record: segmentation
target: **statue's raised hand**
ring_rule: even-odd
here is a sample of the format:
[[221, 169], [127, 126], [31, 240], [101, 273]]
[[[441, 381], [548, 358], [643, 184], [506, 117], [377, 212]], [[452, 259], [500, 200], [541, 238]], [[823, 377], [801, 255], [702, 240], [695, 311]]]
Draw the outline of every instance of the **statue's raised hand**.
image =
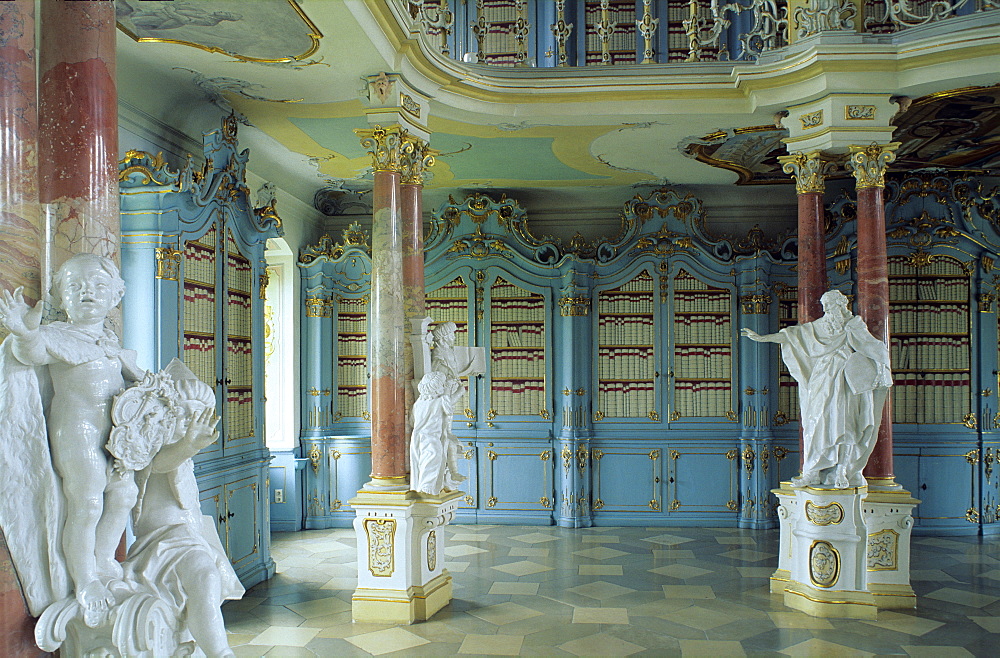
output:
[[755, 341], [760, 341], [762, 337], [761, 335], [749, 328], [741, 328], [741, 335]]
[[13, 294], [5, 289], [0, 297], [0, 322], [12, 333], [19, 336], [25, 336], [35, 331], [39, 328], [44, 305], [41, 300], [32, 308], [24, 301], [23, 292], [23, 286], [16, 288]]
[[213, 408], [206, 408], [201, 411], [195, 412], [191, 415], [184, 439], [196, 452], [216, 441], [220, 433], [215, 429], [220, 420]]

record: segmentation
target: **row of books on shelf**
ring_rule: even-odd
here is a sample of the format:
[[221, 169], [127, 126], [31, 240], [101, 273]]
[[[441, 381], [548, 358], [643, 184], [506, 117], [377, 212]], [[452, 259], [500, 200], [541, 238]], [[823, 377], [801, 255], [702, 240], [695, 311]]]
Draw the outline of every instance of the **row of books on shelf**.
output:
[[797, 391], [797, 386], [793, 380], [792, 382], [782, 380], [779, 384], [778, 393], [778, 409], [784, 413], [787, 420], [791, 421], [798, 420], [800, 413], [799, 403]]
[[491, 299], [496, 300], [507, 298], [529, 297], [533, 293], [510, 283], [499, 277], [491, 287], [490, 292]]
[[674, 308], [676, 313], [720, 312], [724, 313], [731, 312], [731, 295], [726, 291], [683, 291], [677, 290], [674, 294]]
[[468, 292], [468, 286], [459, 278], [441, 287], [426, 293], [427, 300], [445, 298], [467, 298]]
[[901, 378], [897, 376], [895, 384], [891, 389], [893, 397], [893, 421], [900, 423], [959, 423], [970, 410], [971, 387], [968, 375], [942, 374]]
[[654, 309], [654, 298], [652, 292], [635, 292], [605, 291], [598, 294], [598, 313], [603, 314], [626, 313], [652, 313]]
[[928, 307], [917, 304], [901, 304], [892, 306], [890, 314], [890, 333], [967, 333], [970, 329], [968, 306], [956, 304], [945, 304]]
[[241, 259], [234, 262], [233, 257], [230, 255], [229, 264], [229, 268], [226, 273], [226, 284], [228, 288], [249, 294], [253, 288], [253, 281], [251, 269], [249, 264]]
[[492, 353], [490, 367], [491, 378], [521, 378], [544, 377], [545, 369], [544, 351], [538, 350], [523, 351], [519, 350], [505, 350]]
[[948, 369], [957, 370], [969, 368], [970, 358], [970, 342], [968, 336], [915, 336], [913, 337], [892, 337], [890, 347], [891, 361], [893, 368], [902, 370], [919, 369]]
[[198, 378], [211, 385], [216, 381], [216, 357], [214, 340], [197, 337], [184, 337], [182, 360]]
[[185, 281], [192, 281], [214, 286], [216, 282], [216, 258], [214, 249], [208, 249], [195, 245], [189, 245], [184, 252], [184, 275]]
[[490, 407], [499, 415], [524, 415], [537, 416], [541, 410], [549, 408], [545, 400], [544, 382], [540, 381], [530, 381], [526, 382], [514, 381], [500, 381], [494, 380], [491, 385], [490, 394]]
[[969, 299], [969, 279], [894, 279], [890, 280], [889, 292], [891, 301], [949, 300], [964, 302]]
[[466, 299], [456, 299], [452, 300], [427, 300], [425, 306], [427, 315], [431, 317], [437, 322], [443, 322], [447, 321], [458, 322], [467, 322], [469, 318], [468, 309], [468, 303]]
[[706, 283], [696, 278], [685, 271], [681, 271], [675, 278], [673, 282], [673, 287], [675, 291], [695, 290], [701, 290], [705, 291], [710, 290], [717, 292], [726, 292], [716, 288], [712, 288]]
[[654, 341], [654, 318], [650, 316], [601, 316], [598, 321], [598, 339], [600, 344], [623, 345], [651, 345]]
[[675, 359], [674, 371], [677, 378], [698, 378], [727, 379], [732, 376], [732, 365], [730, 357], [722, 357], [717, 359], [695, 358]]
[[509, 300], [501, 302], [494, 300], [491, 306], [490, 318], [493, 322], [506, 321], [545, 321], [545, 309], [544, 300]]
[[363, 417], [368, 410], [368, 405], [367, 390], [364, 388], [338, 388], [338, 395], [336, 405], [337, 412], [344, 417]]
[[362, 356], [340, 356], [337, 361], [338, 381], [339, 385], [363, 385], [367, 383], [368, 372], [367, 369], [367, 359]]
[[698, 315], [675, 315], [674, 330], [674, 340], [675, 344], [696, 343], [731, 343], [731, 325], [729, 316], [709, 315]]
[[337, 318], [337, 325], [336, 329], [338, 333], [363, 333], [367, 331], [367, 318], [363, 315], [359, 315], [338, 313]]
[[656, 368], [655, 352], [651, 347], [619, 347], [611, 348], [603, 347], [599, 349], [598, 362], [598, 375], [600, 379], [651, 379]]
[[643, 271], [631, 280], [610, 292], [645, 292], [651, 294], [654, 290], [653, 285], [653, 280], [651, 276], [648, 272]]
[[609, 418], [635, 418], [648, 417], [650, 412], [657, 409], [654, 383], [650, 382], [612, 382], [602, 383], [598, 390], [597, 409]]
[[540, 325], [492, 325], [491, 330], [491, 347], [544, 347], [544, 327]]
[[361, 356], [368, 354], [367, 345], [367, 335], [362, 334], [352, 335], [346, 335], [342, 334], [337, 337], [338, 347], [338, 355]]
[[943, 276], [964, 275], [964, 270], [961, 263], [949, 258], [939, 257], [934, 258], [928, 263], [923, 265], [918, 269], [914, 267], [910, 258], [905, 256], [889, 256], [887, 264], [887, 272], [890, 277], [924, 277]]
[[723, 417], [732, 407], [732, 396], [729, 382], [700, 382], [684, 381], [679, 379], [675, 381], [673, 400], [673, 411], [678, 412], [683, 417]]

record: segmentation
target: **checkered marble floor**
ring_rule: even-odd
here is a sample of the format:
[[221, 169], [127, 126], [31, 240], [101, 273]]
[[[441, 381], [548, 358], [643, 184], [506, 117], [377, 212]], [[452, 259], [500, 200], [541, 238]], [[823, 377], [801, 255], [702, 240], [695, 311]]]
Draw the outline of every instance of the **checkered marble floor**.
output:
[[881, 611], [876, 622], [816, 619], [783, 606], [780, 596], [768, 593], [768, 579], [776, 564], [777, 531], [691, 528], [565, 528], [479, 525], [448, 527], [447, 567], [454, 577], [454, 601], [430, 621], [405, 627], [352, 623], [350, 599], [357, 580], [354, 530], [343, 529], [274, 534], [272, 548], [279, 574], [223, 607], [232, 646], [238, 656], [496, 655], [657, 656], [730, 656], [753, 655], [830, 656], [904, 655], [915, 656], [996, 656], [1000, 651], [1000, 540], [971, 537], [913, 539], [912, 578], [919, 602], [917, 611]]

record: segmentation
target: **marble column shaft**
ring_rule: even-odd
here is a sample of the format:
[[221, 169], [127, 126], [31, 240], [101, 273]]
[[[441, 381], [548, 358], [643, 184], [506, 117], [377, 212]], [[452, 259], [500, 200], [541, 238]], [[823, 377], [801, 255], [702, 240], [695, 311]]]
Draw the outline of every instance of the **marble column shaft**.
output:
[[[426, 318], [422, 205], [423, 183], [407, 176], [405, 181], [401, 186], [401, 207], [403, 231], [402, 240], [402, 256], [404, 312], [407, 327], [411, 327], [410, 320]], [[408, 340], [405, 344], [404, 361], [405, 375], [407, 384], [404, 388], [407, 436], [413, 427], [412, 409], [416, 396], [414, 376], [413, 348]], [[407, 448], [406, 452], [407, 458], [409, 453]]]
[[[12, 291], [21, 286], [31, 305], [40, 297], [40, 255], [41, 233], [39, 226], [37, 178], [37, 102], [35, 63], [35, 0], [14, 0], [0, 3], [0, 288]], [[34, 620], [29, 613], [3, 534], [0, 528], [0, 656], [34, 656], [38, 654], [33, 637]]]
[[[830, 166], [829, 162], [823, 160], [819, 151], [807, 154], [797, 153], [779, 157], [784, 171], [795, 177], [798, 206], [798, 223], [797, 316], [798, 323], [810, 322], [822, 316], [823, 311], [820, 299], [829, 287], [826, 265], [826, 251], [823, 198], [825, 187], [824, 176]], [[804, 449], [801, 423], [799, 429], [799, 467], [804, 463]]]
[[35, 0], [14, 0], [10, 2], [0, 2], [0, 119], [0, 247], [0, 287], [12, 291], [21, 285], [30, 305], [40, 298], [40, 272], [41, 234], [38, 204], [37, 159], [38, 120], [35, 63]]
[[372, 477], [375, 482], [390, 485], [406, 485], [405, 401], [404, 326], [403, 257], [403, 241], [400, 200], [400, 175], [398, 171], [376, 170], [374, 175], [372, 249], [373, 256], [369, 341], [371, 345], [370, 385], [372, 428]]
[[[849, 163], [857, 182], [857, 307], [871, 334], [889, 345], [889, 294], [884, 199], [883, 201], [884, 175], [888, 164], [895, 159], [893, 151], [899, 147], [898, 142], [882, 146], [875, 144], [864, 147], [852, 147]], [[893, 445], [891, 395], [886, 400], [875, 446], [863, 474], [871, 480], [891, 482], [893, 478]]]
[[53, 248], [51, 268], [58, 266], [68, 255], [77, 252], [91, 252], [117, 260], [120, 230], [117, 160], [118, 155], [116, 68], [115, 50], [116, 28], [114, 3], [47, 0], [41, 3], [42, 34], [52, 37], [42, 39], [39, 50], [39, 192], [41, 204], [47, 204]]

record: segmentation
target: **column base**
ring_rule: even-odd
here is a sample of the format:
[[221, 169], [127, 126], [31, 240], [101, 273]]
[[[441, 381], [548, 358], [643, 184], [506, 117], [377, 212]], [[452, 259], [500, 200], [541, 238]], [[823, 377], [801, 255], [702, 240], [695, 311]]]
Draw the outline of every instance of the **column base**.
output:
[[875, 605], [880, 609], [914, 609], [918, 606], [915, 592], [909, 584], [900, 585], [873, 583], [869, 583], [868, 588], [874, 597]]
[[413, 586], [405, 590], [358, 588], [352, 597], [352, 618], [357, 622], [407, 624], [428, 620], [437, 612], [450, 603], [453, 594], [452, 577], [445, 571], [423, 586]]
[[900, 487], [893, 491], [882, 490], [870, 492], [862, 503], [862, 510], [867, 530], [867, 578], [868, 590], [874, 595], [877, 607], [887, 609], [912, 609], [916, 607], [916, 597], [910, 584], [910, 546], [913, 523], [912, 508], [920, 502]]
[[786, 569], [778, 568], [772, 575], [769, 580], [770, 593], [775, 594], [783, 594], [790, 581], [790, 572]]
[[443, 567], [445, 556], [444, 527], [451, 521], [464, 494], [460, 492], [450, 492], [437, 496], [425, 496], [412, 491], [363, 490], [349, 502], [357, 513], [354, 523], [358, 549], [358, 586], [352, 598], [352, 612], [354, 621], [407, 624], [427, 620], [452, 600], [452, 577]]
[[877, 616], [877, 608], [871, 592], [823, 590], [798, 582], [789, 582], [784, 590], [784, 605], [799, 610], [815, 617], [875, 620]]

